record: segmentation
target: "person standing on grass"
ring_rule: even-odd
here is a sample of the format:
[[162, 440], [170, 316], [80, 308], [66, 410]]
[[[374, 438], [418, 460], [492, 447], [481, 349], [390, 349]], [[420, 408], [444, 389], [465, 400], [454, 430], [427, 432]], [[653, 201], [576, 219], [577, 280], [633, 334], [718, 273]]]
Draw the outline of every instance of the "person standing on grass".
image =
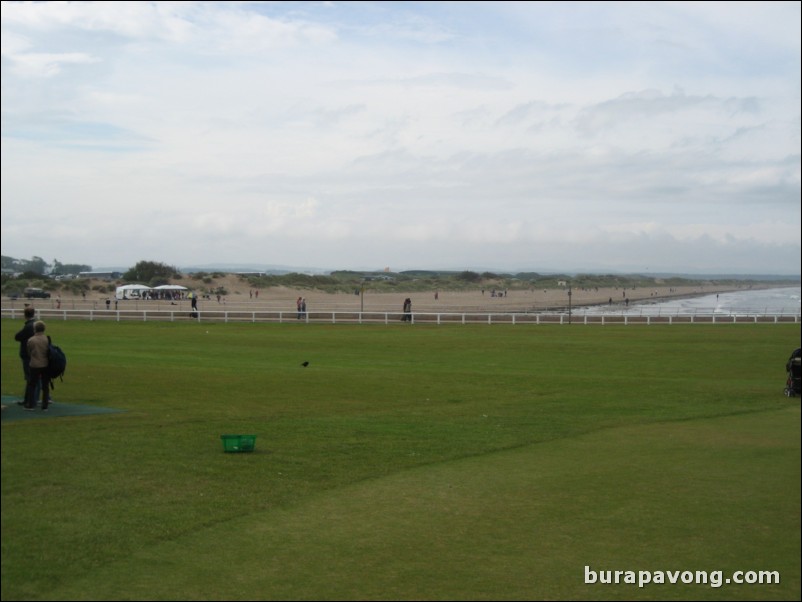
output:
[[48, 410], [50, 382], [47, 372], [49, 339], [45, 334], [45, 322], [37, 321], [34, 325], [34, 335], [27, 340], [27, 350], [30, 357], [30, 369], [25, 399], [24, 410], [34, 411], [36, 407], [37, 388], [41, 386], [41, 400], [43, 412]]
[[[15, 338], [20, 344], [19, 353], [22, 363], [24, 377], [26, 385], [26, 395], [27, 393], [27, 386], [30, 376], [30, 358], [27, 347], [28, 340], [34, 335], [35, 313], [34, 307], [27, 305], [24, 310], [24, 317], [25, 321], [24, 325], [20, 331], [16, 333]], [[24, 405], [25, 401], [20, 401], [18, 405]], [[37, 388], [36, 393], [37, 398], [39, 392]]]

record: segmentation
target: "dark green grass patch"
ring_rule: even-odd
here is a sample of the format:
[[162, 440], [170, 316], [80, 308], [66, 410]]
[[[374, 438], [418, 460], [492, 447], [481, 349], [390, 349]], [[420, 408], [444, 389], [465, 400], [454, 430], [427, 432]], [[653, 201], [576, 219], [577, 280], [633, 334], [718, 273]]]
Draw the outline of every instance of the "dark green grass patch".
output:
[[[473, 326], [228, 325], [52, 322], [48, 331], [69, 355], [68, 371], [55, 392], [55, 400], [124, 409], [126, 413], [2, 424], [2, 599], [121, 598], [190, 599], [457, 598], [628, 597], [578, 585], [576, 550], [587, 548], [601, 569], [608, 557], [637, 566], [637, 550], [649, 546], [654, 567], [663, 561], [674, 569], [772, 568], [781, 559], [797, 561], [778, 589], [751, 588], [747, 597], [773, 599], [799, 594], [799, 416], [787, 414], [795, 404], [782, 396], [785, 358], [798, 343], [799, 325], [676, 325], [655, 327]], [[463, 493], [462, 498], [483, 497], [503, 520], [485, 524], [472, 547], [473, 513], [438, 497], [437, 481], [461, 483], [472, 461], [493, 487]], [[659, 529], [628, 528], [620, 539], [598, 526], [590, 504], [565, 505], [570, 498], [628, 500], [619, 516], [662, 516]], [[522, 475], [569, 465], [532, 505], [489, 494], [519, 487]], [[21, 393], [21, 369], [12, 335], [20, 324], [2, 321], [2, 394]], [[519, 532], [531, 521], [546, 530], [538, 545], [563, 550], [534, 565]], [[254, 454], [224, 454], [219, 436], [225, 433], [257, 434]], [[427, 508], [396, 525], [393, 497], [409, 485], [408, 504], [421, 497]], [[663, 590], [626, 590], [631, 598], [685, 597], [689, 590]], [[688, 523], [699, 527], [684, 553], [672, 534], [688, 532]], [[327, 516], [340, 516], [337, 543], [328, 543]], [[735, 590], [697, 591], [703, 600], [729, 598]], [[749, 528], [710, 531], [705, 525], [721, 524], [725, 519]], [[462, 559], [461, 567], [432, 564], [431, 557]], [[720, 420], [736, 420], [742, 434], [735, 438]], [[429, 551], [420, 559], [404, 552], [418, 545]], [[530, 571], [554, 573], [550, 579], [524, 577]], [[712, 503], [741, 491], [738, 503]], [[364, 544], [363, 515], [374, 540]], [[320, 560], [336, 544], [331, 567]], [[281, 525], [308, 524], [297, 534]], [[459, 576], [472, 571], [481, 582]], [[766, 566], [752, 566], [760, 554]], [[677, 467], [688, 466], [690, 481]]]

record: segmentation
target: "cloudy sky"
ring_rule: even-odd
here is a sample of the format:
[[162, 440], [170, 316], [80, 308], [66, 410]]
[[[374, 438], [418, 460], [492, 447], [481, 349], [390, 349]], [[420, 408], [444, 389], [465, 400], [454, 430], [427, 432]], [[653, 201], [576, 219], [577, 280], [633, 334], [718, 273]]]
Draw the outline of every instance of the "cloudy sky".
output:
[[2, 255], [105, 267], [130, 266], [143, 259], [182, 267], [229, 263], [343, 269], [442, 269], [800, 274], [800, 3], [524, 2], [2, 2]]

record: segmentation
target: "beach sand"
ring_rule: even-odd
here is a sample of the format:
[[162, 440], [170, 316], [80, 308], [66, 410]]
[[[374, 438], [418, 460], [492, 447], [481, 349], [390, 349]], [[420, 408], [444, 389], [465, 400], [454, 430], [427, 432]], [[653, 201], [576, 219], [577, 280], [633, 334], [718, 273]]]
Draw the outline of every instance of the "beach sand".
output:
[[[290, 311], [295, 309], [298, 296], [306, 299], [307, 311], [401, 311], [404, 299], [411, 298], [413, 312], [517, 312], [565, 308], [569, 305], [568, 292], [565, 288], [513, 290], [502, 291], [494, 296], [490, 289], [452, 291], [446, 290], [378, 292], [366, 287], [364, 296], [352, 293], [330, 293], [316, 290], [275, 287], [260, 289], [249, 288], [248, 283], [233, 275], [215, 279], [214, 286], [223, 286], [230, 293], [218, 302], [215, 296], [200, 301], [209, 310], [220, 304], [230, 307]], [[700, 283], [692, 286], [670, 287], [611, 288], [575, 289], [571, 291], [571, 304], [575, 307], [590, 305], [611, 304], [618, 307], [625, 306], [627, 298], [631, 304], [641, 301], [655, 301], [673, 298], [683, 298], [745, 289], [749, 286], [718, 286]], [[185, 281], [184, 286], [192, 286]]]
[[[186, 278], [173, 282], [194, 290], [223, 287], [228, 293], [218, 300], [216, 296], [203, 297], [198, 301], [199, 309], [212, 310], [221, 309], [259, 311], [295, 311], [298, 297], [305, 298], [308, 312], [331, 311], [400, 312], [406, 297], [411, 299], [413, 312], [523, 312], [566, 309], [569, 304], [568, 290], [564, 288], [539, 289], [535, 288], [500, 291], [494, 295], [491, 288], [453, 291], [447, 290], [378, 292], [367, 286], [363, 295], [352, 293], [331, 293], [315, 290], [291, 288], [282, 286], [259, 289], [251, 288], [246, 280], [232, 274], [216, 278], [209, 284]], [[583, 289], [574, 287], [571, 292], [571, 305], [576, 308], [592, 305], [610, 305], [617, 308], [625, 307], [627, 298], [630, 305], [640, 302], [692, 297], [760, 287], [753, 284], [725, 286], [701, 282], [697, 285], [673, 287], [664, 286], [625, 288], [618, 287]], [[29, 301], [37, 307], [59, 308], [68, 309], [104, 308], [106, 298], [110, 299], [111, 309], [115, 309], [114, 285], [98, 280], [91, 285], [106, 286], [111, 292], [89, 291], [85, 297], [56, 292], [51, 299], [15, 300], [3, 299], [2, 307], [20, 306]], [[189, 301], [185, 299], [177, 302], [163, 301], [119, 301], [119, 309], [134, 308], [168, 309], [176, 305], [189, 307]]]

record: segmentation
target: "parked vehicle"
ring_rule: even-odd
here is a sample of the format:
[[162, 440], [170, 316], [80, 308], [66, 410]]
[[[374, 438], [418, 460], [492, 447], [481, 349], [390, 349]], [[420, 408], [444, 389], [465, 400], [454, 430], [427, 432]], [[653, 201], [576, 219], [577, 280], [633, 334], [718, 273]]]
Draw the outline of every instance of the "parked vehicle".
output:
[[34, 298], [41, 298], [48, 299], [52, 296], [50, 293], [40, 288], [29, 287], [24, 289], [24, 296], [29, 299]]

